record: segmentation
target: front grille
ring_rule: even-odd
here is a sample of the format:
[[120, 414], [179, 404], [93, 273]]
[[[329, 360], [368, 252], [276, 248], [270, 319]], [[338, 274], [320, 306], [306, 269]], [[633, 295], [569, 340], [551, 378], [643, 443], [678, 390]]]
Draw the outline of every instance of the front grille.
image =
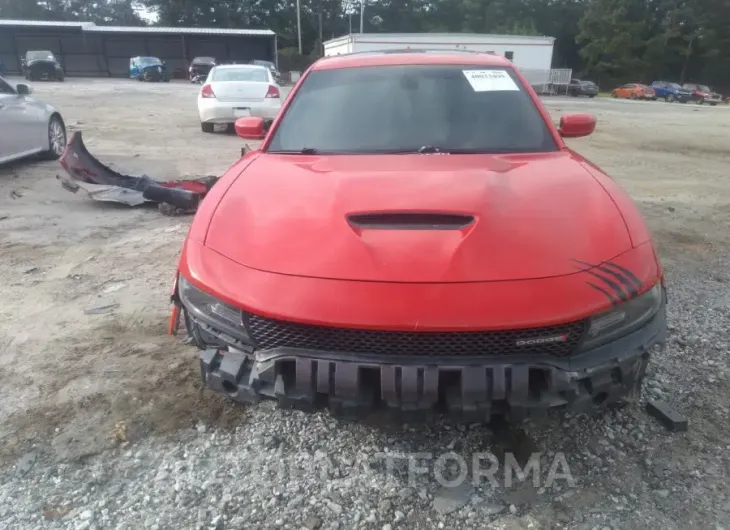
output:
[[[587, 326], [586, 320], [555, 326], [502, 331], [440, 332], [414, 332], [367, 330], [328, 327], [296, 323], [267, 318], [243, 312], [251, 337], [260, 349], [283, 347], [345, 353], [385, 355], [460, 356], [496, 356], [530, 354], [538, 354], [561, 357], [569, 356], [575, 351]], [[564, 341], [550, 342], [549, 338], [566, 336]], [[541, 340], [539, 344], [528, 342]]]

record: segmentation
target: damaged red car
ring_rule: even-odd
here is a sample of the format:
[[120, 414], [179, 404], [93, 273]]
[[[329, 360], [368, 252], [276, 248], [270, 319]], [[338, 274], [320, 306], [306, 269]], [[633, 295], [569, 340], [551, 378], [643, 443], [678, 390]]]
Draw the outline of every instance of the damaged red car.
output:
[[650, 234], [633, 202], [614, 180], [564, 144], [564, 138], [591, 135], [596, 125], [593, 115], [564, 115], [557, 128], [531, 87], [509, 61], [495, 55], [463, 52], [408, 51], [355, 54], [321, 59], [301, 78], [270, 128], [259, 118], [242, 118], [235, 124], [240, 137], [264, 139], [261, 147], [245, 154], [212, 188], [200, 206], [183, 247], [174, 288], [171, 331], [183, 321], [201, 351], [200, 366], [205, 385], [243, 404], [273, 397], [283, 406], [310, 410], [326, 404], [338, 415], [359, 417], [381, 407], [409, 415], [442, 411], [466, 421], [487, 421], [494, 413], [515, 420], [544, 415], [552, 408], [587, 412], [627, 398], [637, 398], [654, 345], [664, 341], [666, 332], [664, 275]]

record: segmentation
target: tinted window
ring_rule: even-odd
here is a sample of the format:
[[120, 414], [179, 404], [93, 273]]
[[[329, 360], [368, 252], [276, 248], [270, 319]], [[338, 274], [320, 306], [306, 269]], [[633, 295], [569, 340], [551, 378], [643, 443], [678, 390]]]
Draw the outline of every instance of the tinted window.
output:
[[[303, 82], [272, 138], [268, 151], [299, 151], [305, 148], [332, 153], [413, 152], [425, 147], [434, 147], [441, 151], [503, 153], [552, 151], [558, 149], [542, 116], [511, 69], [448, 65], [409, 65], [404, 66], [384, 66], [312, 71]], [[500, 79], [494, 82], [479, 80], [490, 75]], [[467, 75], [481, 78], [469, 81]]]
[[53, 53], [49, 51], [28, 51], [25, 58], [29, 61], [40, 60], [55, 60]]
[[160, 65], [162, 61], [158, 58], [154, 57], [143, 57], [139, 58], [139, 64], [147, 66], [152, 65]]
[[269, 80], [267, 71], [261, 68], [249, 68], [244, 67], [240, 68], [231, 68], [215, 69], [213, 74], [212, 81], [220, 82], [223, 81], [243, 81], [264, 82], [268, 82]]

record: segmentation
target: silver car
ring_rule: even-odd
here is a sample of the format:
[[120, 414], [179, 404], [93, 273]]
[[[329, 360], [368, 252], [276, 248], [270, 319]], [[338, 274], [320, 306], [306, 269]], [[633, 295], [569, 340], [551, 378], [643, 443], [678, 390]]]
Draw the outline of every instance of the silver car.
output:
[[67, 134], [65, 124], [58, 110], [53, 107], [31, 97], [31, 88], [25, 84], [12, 85], [0, 76], [0, 164], [39, 154], [48, 159], [55, 160], [61, 156], [66, 146], [67, 140]]

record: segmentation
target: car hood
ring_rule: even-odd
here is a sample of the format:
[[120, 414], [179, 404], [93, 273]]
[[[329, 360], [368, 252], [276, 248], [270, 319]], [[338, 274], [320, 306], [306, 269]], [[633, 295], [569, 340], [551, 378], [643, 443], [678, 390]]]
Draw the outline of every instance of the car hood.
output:
[[[569, 151], [537, 155], [442, 155], [318, 156], [262, 154], [245, 169], [222, 198], [209, 225], [205, 243], [212, 250], [246, 267], [282, 274], [335, 279], [387, 282], [470, 282], [519, 280], [567, 275], [609, 259], [632, 248], [626, 224], [608, 193]], [[434, 212], [462, 217], [436, 216]]]

